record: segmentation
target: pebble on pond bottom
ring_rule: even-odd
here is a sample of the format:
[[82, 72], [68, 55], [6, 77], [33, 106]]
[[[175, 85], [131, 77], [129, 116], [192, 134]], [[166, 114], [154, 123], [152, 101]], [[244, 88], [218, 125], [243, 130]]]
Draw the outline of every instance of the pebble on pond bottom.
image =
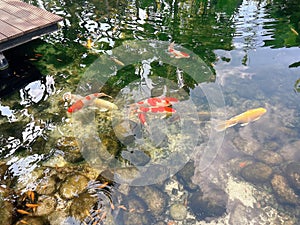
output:
[[181, 204], [175, 203], [177, 204], [173, 204], [170, 208], [170, 216], [175, 220], [180, 221], [185, 219], [187, 215], [187, 210], [185, 206]]

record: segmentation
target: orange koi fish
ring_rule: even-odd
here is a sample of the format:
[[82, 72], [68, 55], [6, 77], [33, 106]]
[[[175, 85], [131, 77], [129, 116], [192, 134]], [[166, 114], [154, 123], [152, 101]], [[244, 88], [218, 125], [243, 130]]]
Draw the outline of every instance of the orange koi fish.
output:
[[178, 58], [178, 59], [181, 58], [189, 58], [190, 56], [190, 55], [184, 52], [179, 51], [174, 49], [174, 45], [175, 43], [173, 42], [169, 45], [168, 50], [168, 51], [171, 55], [171, 57]]
[[86, 47], [89, 49], [91, 49], [93, 45], [93, 43], [91, 39], [92, 38], [87, 38]]
[[258, 120], [261, 116], [267, 112], [268, 111], [264, 108], [260, 107], [261, 108], [257, 108], [249, 110], [243, 113], [231, 118], [228, 120], [222, 122], [216, 126], [216, 130], [218, 131], [222, 131], [237, 124], [241, 124], [241, 126], [244, 126], [251, 122]]
[[105, 96], [109, 97], [111, 97], [103, 93], [95, 93], [86, 96], [78, 100], [72, 105], [69, 107], [67, 111], [70, 113], [73, 113], [89, 105], [91, 105], [96, 98]]

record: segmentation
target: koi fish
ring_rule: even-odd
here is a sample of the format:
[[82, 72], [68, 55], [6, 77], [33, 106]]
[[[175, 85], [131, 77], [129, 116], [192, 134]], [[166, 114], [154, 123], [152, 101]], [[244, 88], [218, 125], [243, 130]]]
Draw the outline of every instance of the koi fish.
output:
[[95, 93], [86, 96], [78, 100], [72, 105], [69, 107], [67, 111], [70, 113], [73, 113], [87, 106], [92, 104], [96, 98], [105, 96], [109, 97], [111, 97], [103, 93]]
[[93, 101], [92, 105], [98, 108], [103, 111], [112, 110], [117, 110], [118, 108], [118, 106], [111, 102], [101, 99], [95, 98]]
[[175, 113], [176, 111], [176, 110], [170, 107], [167, 107], [162, 106], [158, 107], [140, 107], [134, 112], [138, 112], [138, 116], [139, 120], [143, 125], [148, 126], [147, 123], [146, 118], [146, 114], [147, 112], [156, 113]]
[[83, 98], [83, 97], [79, 95], [71, 94], [71, 92], [67, 92], [63, 94], [63, 100], [68, 102], [72, 102], [71, 103], [79, 100]]
[[91, 49], [93, 45], [93, 43], [91, 39], [92, 38], [87, 38], [86, 48], [87, 47], [89, 49]]
[[174, 45], [175, 43], [173, 42], [169, 45], [168, 50], [168, 51], [171, 55], [171, 57], [178, 58], [178, 59], [181, 58], [189, 58], [190, 56], [190, 55], [184, 52], [179, 51], [174, 49]]
[[158, 113], [175, 113], [176, 111], [176, 110], [170, 107], [160, 106], [158, 107], [139, 107], [136, 111], [136, 112], [147, 113], [145, 112]]
[[291, 27], [292, 28], [290, 28], [293, 33], [298, 36], [299, 36], [299, 34], [295, 29]]
[[241, 124], [241, 126], [244, 126], [251, 122], [258, 120], [261, 116], [267, 112], [268, 111], [264, 108], [260, 107], [261, 108], [257, 108], [249, 110], [243, 113], [233, 117], [228, 120], [222, 122], [216, 126], [216, 130], [218, 131], [222, 131], [237, 124]]
[[110, 57], [110, 59], [118, 65], [122, 66], [126, 66], [125, 65], [122, 61], [119, 60], [115, 57]]
[[142, 101], [140, 101], [134, 104], [135, 106], [142, 107], [165, 107], [169, 106], [174, 103], [178, 102], [178, 99], [173, 97], [152, 97], [154, 98], [149, 98]]
[[21, 209], [17, 209], [16, 211], [20, 214], [26, 215], [30, 215], [33, 214], [29, 212]]

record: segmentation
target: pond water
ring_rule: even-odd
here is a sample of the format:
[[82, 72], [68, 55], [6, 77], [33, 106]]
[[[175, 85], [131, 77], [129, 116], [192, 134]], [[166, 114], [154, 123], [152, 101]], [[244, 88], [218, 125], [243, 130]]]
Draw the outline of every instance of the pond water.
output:
[[[13, 76], [24, 81], [13, 91], [1, 91], [0, 109], [0, 220], [5, 224], [103, 224], [138, 225], [159, 224], [173, 225], [232, 224], [299, 224], [300, 212], [300, 156], [299, 152], [300, 122], [299, 105], [300, 79], [300, 6], [297, 0], [230, 0], [216, 1], [204, 0], [190, 1], [148, 0], [130, 1], [123, 0], [83, 1], [31, 0], [26, 2], [39, 6], [65, 18], [59, 31], [3, 53], [9, 61]], [[92, 101], [81, 97], [100, 92], [107, 94]], [[246, 111], [240, 118], [229, 119]], [[85, 103], [81, 110], [78, 101]], [[219, 128], [225, 125], [229, 126], [225, 130]]]

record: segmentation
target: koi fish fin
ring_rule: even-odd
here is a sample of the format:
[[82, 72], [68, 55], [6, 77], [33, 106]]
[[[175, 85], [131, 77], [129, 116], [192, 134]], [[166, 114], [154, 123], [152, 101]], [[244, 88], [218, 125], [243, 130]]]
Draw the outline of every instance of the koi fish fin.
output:
[[245, 126], [249, 124], [249, 122], [244, 123], [240, 124], [240, 126]]
[[227, 120], [222, 122], [221, 122], [216, 125], [215, 128], [216, 130], [220, 132], [221, 131], [223, 131], [230, 127], [235, 126], [237, 123], [237, 121], [233, 120]]
[[225, 121], [218, 123], [215, 127], [214, 126], [215, 130], [220, 132], [226, 130], [227, 128], [227, 126], [226, 121]]
[[260, 119], [262, 117], [260, 116], [258, 117], [251, 121], [256, 121]]
[[88, 109], [97, 110], [101, 112], [105, 112], [109, 110], [108, 108], [100, 107], [98, 107], [93, 105], [88, 107], [90, 108]]
[[174, 41], [171, 43], [170, 44], [168, 47], [168, 51], [171, 52], [174, 50], [174, 46], [175, 42]]

